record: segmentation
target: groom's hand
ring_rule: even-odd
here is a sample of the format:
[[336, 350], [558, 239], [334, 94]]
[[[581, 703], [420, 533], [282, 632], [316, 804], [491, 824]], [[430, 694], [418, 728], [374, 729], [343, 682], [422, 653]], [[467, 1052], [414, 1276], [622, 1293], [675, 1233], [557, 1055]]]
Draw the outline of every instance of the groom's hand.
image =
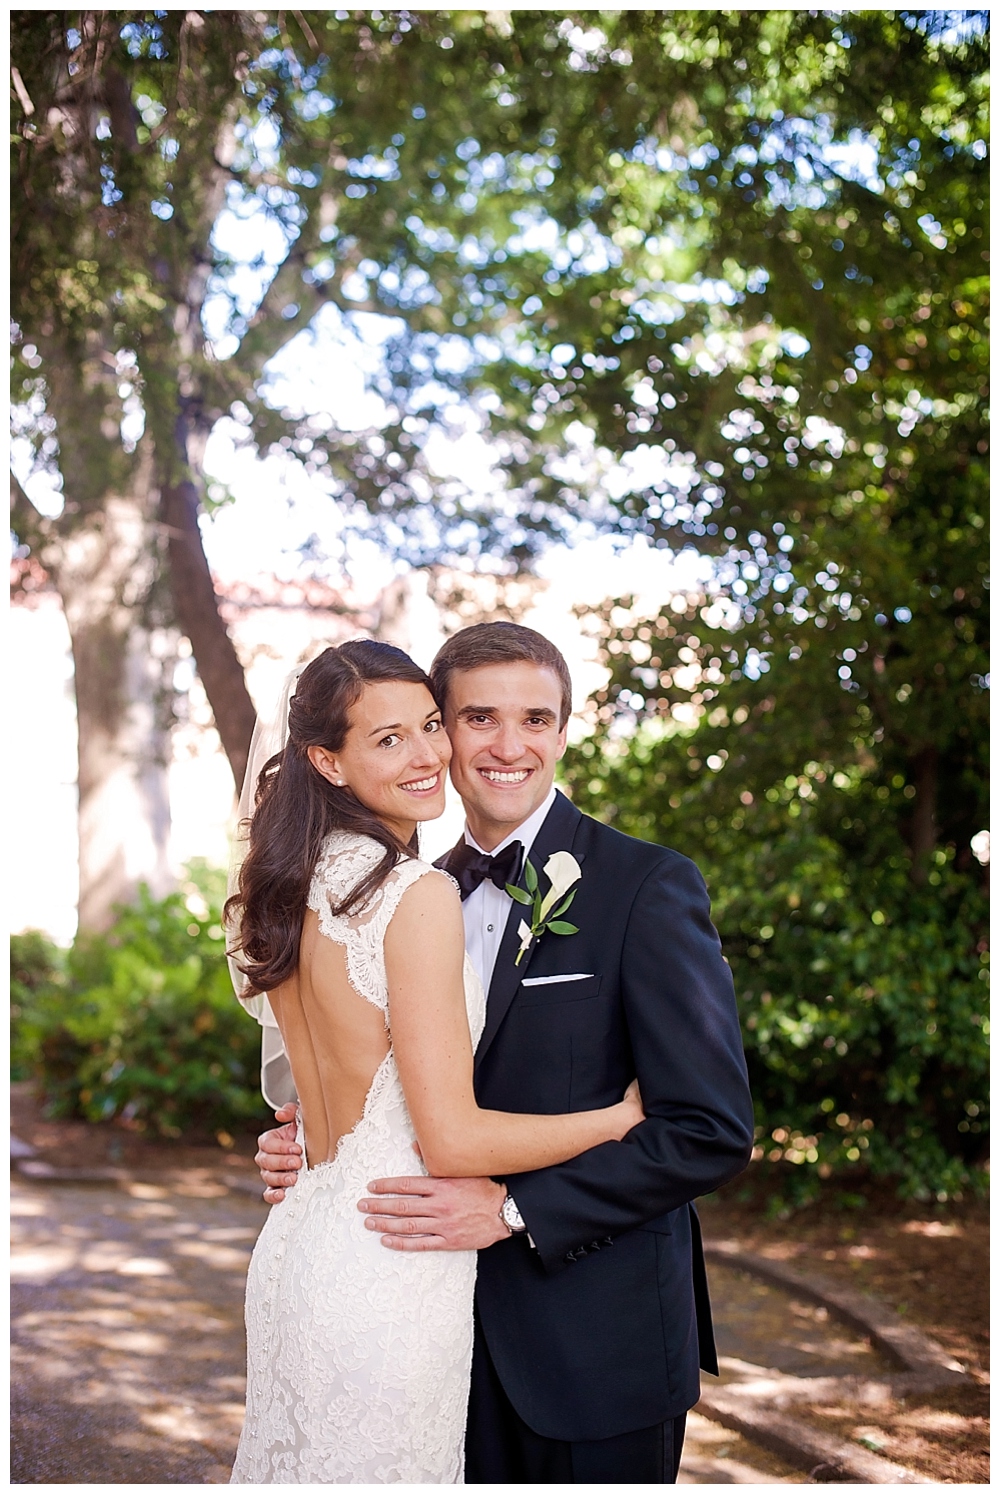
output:
[[271, 1204], [283, 1202], [286, 1190], [297, 1182], [297, 1171], [302, 1167], [302, 1150], [296, 1139], [297, 1104], [289, 1103], [275, 1112], [275, 1120], [285, 1123], [258, 1136], [258, 1151], [254, 1159], [266, 1186], [263, 1193], [264, 1200]]
[[376, 1180], [368, 1184], [369, 1196], [361, 1200], [357, 1207], [366, 1215], [365, 1228], [381, 1232], [384, 1247], [404, 1251], [483, 1249], [509, 1236], [510, 1231], [500, 1218], [499, 1211], [506, 1195], [506, 1187], [488, 1178], [438, 1178], [411, 1176]]

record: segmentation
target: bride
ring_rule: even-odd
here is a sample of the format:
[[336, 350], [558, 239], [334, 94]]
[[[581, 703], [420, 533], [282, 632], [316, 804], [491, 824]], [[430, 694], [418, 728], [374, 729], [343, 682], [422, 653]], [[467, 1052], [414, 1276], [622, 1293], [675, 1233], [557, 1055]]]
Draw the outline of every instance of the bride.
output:
[[329, 648], [302, 672], [289, 705], [286, 743], [258, 775], [248, 852], [226, 914], [238, 929], [235, 950], [251, 991], [266, 994], [284, 1041], [299, 1098], [305, 1168], [291, 1196], [267, 1218], [250, 1262], [246, 1303], [248, 1378], [246, 1418], [231, 1479], [235, 1483], [459, 1483], [473, 1336], [474, 1252], [400, 1252], [386, 1249], [356, 1207], [371, 1178], [413, 1173], [419, 1160], [433, 1176], [484, 1176], [528, 1171], [563, 1162], [600, 1143], [621, 1138], [644, 1117], [634, 1084], [621, 1103], [599, 1110], [557, 1116], [481, 1110], [473, 1093], [473, 1053], [485, 1021], [484, 991], [466, 956], [459, 896], [452, 881], [416, 855], [416, 824], [442, 814], [450, 745], [425, 674], [399, 648], [362, 639]]

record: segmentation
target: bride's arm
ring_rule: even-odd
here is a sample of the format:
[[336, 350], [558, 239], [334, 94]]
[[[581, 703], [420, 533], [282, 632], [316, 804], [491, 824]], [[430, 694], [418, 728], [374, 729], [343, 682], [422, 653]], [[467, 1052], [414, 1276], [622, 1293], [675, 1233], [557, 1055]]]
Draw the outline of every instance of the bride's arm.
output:
[[472, 1177], [532, 1171], [568, 1160], [608, 1140], [619, 1140], [644, 1117], [635, 1096], [603, 1109], [556, 1115], [532, 1115], [480, 1109], [473, 1092], [473, 1057], [463, 987], [464, 930], [459, 900], [451, 884], [439, 875], [425, 875], [405, 892], [386, 932], [384, 950], [388, 982], [390, 1023], [397, 1067], [425, 1165], [434, 1177]]

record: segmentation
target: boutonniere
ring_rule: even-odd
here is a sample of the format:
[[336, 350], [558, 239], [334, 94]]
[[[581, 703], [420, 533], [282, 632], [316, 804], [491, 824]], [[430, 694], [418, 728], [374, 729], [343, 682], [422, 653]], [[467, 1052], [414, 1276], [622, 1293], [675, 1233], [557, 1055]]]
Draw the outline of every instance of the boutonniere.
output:
[[557, 851], [550, 856], [543, 869], [550, 884], [548, 892], [543, 897], [539, 889], [538, 874], [529, 859], [525, 859], [524, 874], [526, 889], [506, 883], [506, 892], [518, 903], [531, 908], [530, 923], [522, 918], [518, 930], [522, 942], [514, 965], [519, 965], [522, 958], [533, 942], [547, 931], [563, 935], [571, 935], [579, 931], [577, 926], [562, 920], [562, 916], [569, 908], [576, 894], [575, 884], [581, 879], [582, 873], [579, 865], [573, 856], [565, 851]]

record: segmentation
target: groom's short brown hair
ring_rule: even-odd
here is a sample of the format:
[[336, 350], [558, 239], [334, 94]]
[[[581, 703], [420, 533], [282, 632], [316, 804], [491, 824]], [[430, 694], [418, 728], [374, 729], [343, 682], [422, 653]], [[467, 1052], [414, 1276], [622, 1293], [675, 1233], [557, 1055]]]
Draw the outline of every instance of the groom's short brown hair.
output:
[[451, 675], [457, 671], [466, 671], [493, 664], [520, 662], [529, 662], [552, 670], [558, 678], [561, 688], [560, 728], [564, 727], [572, 711], [572, 687], [568, 667], [562, 654], [547, 638], [532, 629], [509, 622], [500, 621], [473, 625], [460, 631], [447, 640], [438, 652], [431, 666], [430, 677], [437, 702], [444, 711]]

